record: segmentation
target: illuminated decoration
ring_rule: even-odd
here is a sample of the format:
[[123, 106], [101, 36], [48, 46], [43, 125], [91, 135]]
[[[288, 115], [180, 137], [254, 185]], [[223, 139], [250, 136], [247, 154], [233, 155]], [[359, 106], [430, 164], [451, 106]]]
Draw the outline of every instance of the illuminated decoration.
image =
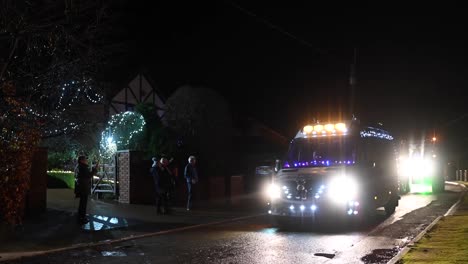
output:
[[132, 140], [135, 136], [143, 131], [145, 125], [145, 121], [142, 115], [138, 113], [128, 111], [120, 114], [113, 115], [108, 123], [108, 127], [102, 132], [100, 145], [101, 149], [101, 155], [106, 158], [111, 157], [117, 150], [130, 148], [130, 144], [132, 143]]
[[386, 131], [381, 129], [370, 127], [368, 127], [367, 130], [360, 131], [360, 137], [362, 138], [371, 137], [389, 140], [393, 140], [394, 138]]
[[295, 167], [293, 168], [302, 167], [322, 167], [327, 166], [348, 165], [354, 165], [356, 161], [352, 160], [313, 160], [311, 161], [296, 161], [289, 164], [289, 162], [285, 162], [283, 166], [284, 168], [288, 168]]
[[117, 150], [117, 144], [113, 141], [113, 137], [109, 137], [103, 142], [101, 139], [101, 156], [107, 159], [111, 158], [116, 152]]
[[45, 124], [43, 128], [43, 135], [46, 137], [63, 134], [69, 134], [79, 129], [84, 125], [84, 121], [80, 121], [75, 118], [72, 119], [67, 116], [67, 110], [74, 105], [83, 105], [90, 102], [90, 103], [95, 104], [102, 102], [104, 98], [100, 93], [96, 92], [91, 78], [85, 77], [80, 80], [72, 80], [62, 84], [56, 88], [61, 92], [55, 96], [51, 94], [44, 95], [43, 100], [47, 100], [50, 107], [50, 109], [43, 109], [43, 106], [33, 106], [33, 105], [25, 107], [22, 110], [33, 118], [39, 120]]
[[103, 96], [97, 93], [93, 92], [91, 84], [92, 79], [84, 77], [82, 80], [72, 80], [68, 82], [63, 84], [60, 90], [62, 91], [60, 97], [56, 106], [56, 110], [64, 111], [71, 106], [81, 98], [79, 97], [86, 97], [90, 102], [94, 103], [98, 103], [102, 101]]

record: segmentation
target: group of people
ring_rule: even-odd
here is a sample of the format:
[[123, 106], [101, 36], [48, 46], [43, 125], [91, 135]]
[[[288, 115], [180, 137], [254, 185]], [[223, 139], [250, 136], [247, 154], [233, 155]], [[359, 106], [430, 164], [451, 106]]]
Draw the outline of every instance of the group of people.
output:
[[[153, 163], [150, 171], [154, 181], [156, 197], [157, 214], [168, 214], [170, 211], [170, 202], [175, 190], [176, 178], [169, 166], [170, 163], [168, 159], [164, 157], [158, 160], [156, 157], [152, 158]], [[81, 225], [90, 221], [86, 216], [86, 210], [88, 198], [91, 190], [91, 180], [94, 174], [95, 176], [100, 162], [98, 162], [90, 169], [88, 164], [88, 160], [86, 156], [78, 156], [78, 163], [75, 169], [75, 197], [79, 198], [78, 215], [78, 221]], [[195, 156], [190, 156], [184, 170], [184, 176], [187, 186], [187, 205], [186, 209], [189, 210], [192, 208], [193, 185], [198, 182], [198, 175], [196, 167], [196, 160]]]
[[[153, 163], [150, 171], [153, 178], [155, 189], [155, 198], [157, 210], [157, 214], [166, 214], [170, 213], [170, 202], [174, 194], [176, 181], [173, 171], [169, 167], [169, 160], [163, 157], [159, 160], [155, 157], [152, 158]], [[193, 184], [198, 183], [198, 175], [196, 167], [196, 160], [195, 156], [190, 156], [188, 159], [188, 163], [185, 167], [184, 172], [184, 178], [187, 184], [187, 205], [186, 209], [189, 210], [192, 208], [192, 204]]]

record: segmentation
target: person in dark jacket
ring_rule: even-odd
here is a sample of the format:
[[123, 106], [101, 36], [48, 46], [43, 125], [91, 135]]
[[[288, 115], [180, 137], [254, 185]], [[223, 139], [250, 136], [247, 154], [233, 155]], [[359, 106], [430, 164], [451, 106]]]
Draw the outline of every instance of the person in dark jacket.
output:
[[[173, 190], [175, 182], [174, 176], [168, 166], [169, 164], [168, 159], [163, 157], [160, 161], [157, 172], [159, 180], [158, 182], [159, 192], [159, 198], [157, 207], [159, 212], [166, 214], [170, 213], [170, 199], [171, 191]], [[163, 207], [161, 212], [161, 206]]]
[[187, 191], [188, 195], [187, 202], [187, 210], [189, 210], [192, 208], [192, 204], [193, 186], [195, 184], [198, 182], [198, 173], [196, 167], [196, 160], [195, 156], [190, 156], [188, 159], [188, 163], [185, 168], [184, 173], [184, 178], [186, 179], [187, 185]]
[[78, 222], [82, 224], [89, 222], [88, 218], [86, 216], [86, 210], [88, 198], [91, 188], [91, 178], [97, 173], [97, 169], [99, 164], [99, 162], [90, 170], [88, 166], [88, 160], [86, 156], [78, 156], [78, 163], [75, 169], [75, 195], [80, 198], [79, 202], [78, 213]]
[[155, 204], [157, 208], [157, 214], [162, 214], [161, 207], [161, 190], [159, 186], [160, 176], [159, 178], [159, 173], [160, 161], [155, 157], [153, 157], [152, 160], [153, 162], [150, 171], [153, 179], [155, 191]]

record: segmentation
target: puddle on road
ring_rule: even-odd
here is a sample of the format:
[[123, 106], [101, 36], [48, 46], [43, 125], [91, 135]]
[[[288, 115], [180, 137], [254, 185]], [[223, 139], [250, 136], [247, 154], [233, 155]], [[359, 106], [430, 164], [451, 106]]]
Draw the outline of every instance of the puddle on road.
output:
[[125, 252], [121, 251], [103, 251], [101, 252], [102, 256], [107, 257], [122, 257], [127, 256]]
[[97, 215], [90, 215], [89, 222], [83, 225], [82, 224], [82, 229], [89, 231], [94, 231], [107, 230], [128, 227], [128, 223], [126, 219], [122, 218], [105, 216]]
[[365, 256], [361, 258], [362, 261], [367, 264], [382, 264], [386, 263], [390, 260], [399, 252], [399, 247], [394, 247], [396, 248], [388, 249], [376, 249], [372, 251], [372, 253]]
[[331, 259], [335, 257], [335, 254], [325, 253], [315, 253], [314, 256], [318, 256], [325, 257]]

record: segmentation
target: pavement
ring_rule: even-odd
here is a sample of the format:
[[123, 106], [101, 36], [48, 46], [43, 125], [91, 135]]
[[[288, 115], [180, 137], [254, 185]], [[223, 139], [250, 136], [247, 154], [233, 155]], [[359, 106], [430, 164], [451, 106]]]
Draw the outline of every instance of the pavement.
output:
[[155, 205], [122, 204], [112, 200], [104, 200], [90, 199], [88, 203], [88, 217], [91, 221], [84, 225], [78, 224], [76, 214], [79, 200], [74, 198], [73, 189], [47, 189], [47, 209], [45, 213], [26, 219], [21, 228], [12, 230], [4, 226], [0, 226], [0, 262], [27, 256], [31, 256], [75, 248], [122, 241], [198, 227], [206, 225], [216, 224], [255, 216], [265, 213], [254, 201], [255, 197], [243, 197], [238, 204], [231, 205], [200, 202], [193, 204], [198, 206], [189, 211], [180, 207], [174, 207], [170, 215], [157, 215]]

